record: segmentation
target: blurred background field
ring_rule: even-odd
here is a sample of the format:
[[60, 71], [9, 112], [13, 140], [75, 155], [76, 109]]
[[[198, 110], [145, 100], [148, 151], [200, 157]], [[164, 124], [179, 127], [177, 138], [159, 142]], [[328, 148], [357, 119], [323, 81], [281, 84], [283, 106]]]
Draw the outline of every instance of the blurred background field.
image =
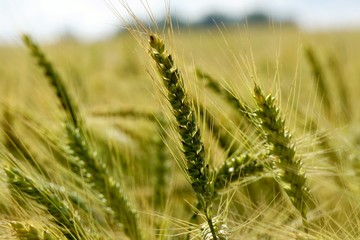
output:
[[[312, 82], [317, 76], [311, 75], [311, 69], [306, 62], [306, 48], [312, 48], [325, 68], [335, 62], [341, 70], [341, 74], [344, 79], [352, 79], [359, 75], [356, 64], [359, 55], [357, 46], [360, 21], [356, 10], [360, 7], [356, 1], [296, 1], [289, 3], [278, 1], [274, 3], [258, 0], [240, 2], [234, 1], [226, 1], [222, 3], [218, 1], [204, 2], [200, 1], [190, 4], [173, 1], [168, 3], [158, 0], [142, 4], [140, 0], [126, 3], [141, 21], [151, 23], [147, 11], [151, 11], [158, 26], [163, 27], [167, 11], [171, 12], [174, 34], [168, 45], [173, 45], [179, 63], [184, 64], [183, 70], [193, 74], [195, 68], [208, 69], [211, 75], [231, 81], [242, 81], [241, 76], [246, 71], [244, 64], [253, 64], [260, 79], [265, 82], [277, 78], [286, 89], [297, 78], [304, 88], [314, 88]], [[42, 43], [52, 60], [59, 66], [65, 79], [76, 90], [75, 94], [86, 106], [122, 104], [130, 104], [142, 106], [144, 97], [150, 101], [154, 88], [147, 73], [146, 47], [141, 47], [127, 32], [119, 18], [131, 22], [131, 18], [125, 8], [118, 1], [79, 1], [75, 4], [70, 1], [56, 2], [26, 1], [19, 3], [6, 0], [0, 3], [2, 20], [0, 25], [1, 69], [2, 81], [16, 83], [14, 91], [24, 86], [21, 95], [26, 95], [27, 90], [34, 96], [44, 94], [36, 94], [26, 86], [34, 84], [39, 75], [29, 60], [20, 41], [22, 33], [29, 34]], [[357, 85], [357, 81], [346, 80], [345, 85]], [[132, 97], [137, 93], [141, 97]], [[146, 40], [146, 33], [141, 37]], [[351, 97], [357, 92], [350, 92]], [[38, 92], [42, 93], [40, 84]], [[348, 89], [354, 91], [357, 87]], [[330, 77], [335, 74], [327, 73]]]
[[[294, 27], [266, 24], [265, 25], [235, 26], [224, 26], [205, 28], [187, 28], [176, 30], [170, 42], [175, 52], [175, 56], [188, 76], [187, 81], [196, 83], [195, 69], [200, 68], [213, 76], [233, 83], [237, 90], [241, 90], [248, 79], [243, 79], [249, 66], [256, 68], [256, 73], [259, 80], [270, 87], [276, 79], [276, 85], [284, 91], [285, 97], [294, 83], [301, 85], [301, 97], [305, 104], [308, 99], [316, 93], [316, 79], [306, 58], [306, 51], [309, 47], [314, 51], [326, 72], [326, 77], [331, 85], [332, 78], [339, 77], [332, 71], [338, 71], [330, 64], [336, 64], [348, 92], [352, 107], [356, 108], [356, 98], [360, 83], [357, 81], [360, 71], [357, 66], [360, 48], [356, 46], [360, 39], [360, 34], [356, 31], [312, 32], [304, 32]], [[52, 44], [47, 44], [43, 46], [52, 62], [56, 65], [64, 79], [72, 90], [75, 98], [89, 111], [101, 108], [130, 108], [135, 107], [140, 109], [157, 108], [155, 86], [147, 71], [153, 68], [148, 65], [147, 49], [139, 44], [131, 34], [124, 32], [115, 37], [95, 43], [84, 43], [71, 38], [62, 40]], [[0, 54], [3, 62], [0, 67], [3, 100], [39, 112], [56, 109], [52, 102], [51, 92], [48, 91], [40, 70], [35, 66], [26, 49], [20, 45], [14, 46], [2, 46]], [[141, 36], [146, 40], [146, 34]]]

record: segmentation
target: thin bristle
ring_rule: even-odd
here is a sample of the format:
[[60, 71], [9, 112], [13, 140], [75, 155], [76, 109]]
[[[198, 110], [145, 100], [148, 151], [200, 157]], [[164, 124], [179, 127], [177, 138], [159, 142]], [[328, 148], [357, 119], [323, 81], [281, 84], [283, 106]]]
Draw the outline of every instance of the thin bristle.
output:
[[252, 122], [251, 112], [248, 106], [247, 105], [242, 103], [239, 99], [226, 89], [222, 86], [219, 83], [219, 82], [210, 75], [205, 73], [201, 70], [197, 69], [196, 73], [199, 79], [203, 79], [206, 83], [207, 88], [208, 87], [221, 96], [228, 102], [230, 106], [234, 108], [237, 112], [247, 120], [249, 124], [252, 124], [253, 120]]
[[206, 125], [214, 138], [215, 139], [216, 139], [219, 145], [226, 153], [228, 157], [231, 157], [237, 154], [241, 149], [239, 141], [238, 141], [220, 126], [219, 125], [215, 118], [204, 108], [206, 107], [201, 106], [198, 104], [200, 111], [200, 117], [205, 120]]

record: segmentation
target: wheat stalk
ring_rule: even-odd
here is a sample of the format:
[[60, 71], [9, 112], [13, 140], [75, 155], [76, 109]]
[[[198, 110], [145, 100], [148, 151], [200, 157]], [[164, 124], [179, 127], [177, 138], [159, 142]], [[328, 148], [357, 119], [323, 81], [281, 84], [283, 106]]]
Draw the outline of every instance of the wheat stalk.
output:
[[201, 226], [202, 234], [201, 239], [204, 240], [228, 240], [229, 230], [227, 224], [218, 217], [214, 217], [212, 220], [214, 227], [214, 231], [216, 232], [217, 238], [214, 239], [213, 236], [212, 231], [207, 223], [202, 224]]

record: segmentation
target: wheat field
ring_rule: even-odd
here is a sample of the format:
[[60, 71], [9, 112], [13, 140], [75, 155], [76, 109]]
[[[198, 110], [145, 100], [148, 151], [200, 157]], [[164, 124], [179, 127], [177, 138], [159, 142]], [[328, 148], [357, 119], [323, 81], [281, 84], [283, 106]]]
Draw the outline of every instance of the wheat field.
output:
[[50, 45], [40, 44], [30, 36], [24, 35], [15, 46], [0, 46], [0, 79], [1, 83], [0, 132], [1, 185], [0, 198], [0, 239], [297, 239], [359, 239], [360, 208], [360, 132], [358, 104], [358, 94], [360, 90], [360, 48], [356, 45], [360, 40], [360, 32], [305, 32], [294, 27], [268, 24], [268, 26], [222, 26], [211, 28], [151, 30], [147, 28], [133, 29], [103, 41], [94, 43], [82, 43], [74, 39], [65, 39]]

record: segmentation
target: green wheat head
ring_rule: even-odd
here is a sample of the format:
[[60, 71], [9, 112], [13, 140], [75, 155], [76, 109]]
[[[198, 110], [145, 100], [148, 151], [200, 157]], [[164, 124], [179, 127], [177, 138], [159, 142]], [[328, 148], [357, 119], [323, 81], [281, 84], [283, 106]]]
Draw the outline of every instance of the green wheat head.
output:
[[215, 190], [216, 192], [221, 190], [228, 186], [230, 183], [235, 182], [242, 178], [262, 173], [264, 170], [264, 164], [263, 162], [265, 157], [261, 155], [255, 156], [248, 154], [244, 154], [237, 157], [233, 157], [226, 160], [216, 172], [216, 177], [214, 183]]
[[205, 152], [203, 143], [201, 137], [200, 131], [195, 118], [195, 114], [190, 104], [188, 96], [185, 92], [182, 79], [178, 70], [175, 66], [171, 55], [165, 52], [165, 48], [163, 40], [154, 35], [150, 35], [150, 53], [155, 62], [164, 84], [168, 91], [168, 100], [172, 106], [173, 114], [176, 118], [178, 130], [182, 140], [183, 151], [187, 161], [187, 172], [190, 178], [191, 184], [195, 192], [205, 201], [202, 207], [209, 202], [212, 196], [212, 193], [208, 168], [205, 163]]
[[302, 168], [302, 161], [295, 158], [295, 146], [291, 142], [292, 135], [285, 129], [285, 122], [281, 117], [279, 108], [275, 104], [275, 98], [271, 95], [265, 96], [263, 92], [258, 85], [255, 85], [254, 92], [254, 98], [259, 108], [255, 113], [256, 116], [259, 122], [259, 127], [263, 130], [269, 150], [269, 153], [277, 158], [275, 162], [277, 176], [284, 190], [289, 197], [292, 203], [302, 216], [305, 227], [307, 226], [307, 205], [306, 205], [309, 195], [309, 189], [307, 185], [305, 174]]
[[314, 79], [316, 84], [317, 92], [318, 90], [318, 95], [323, 103], [323, 105], [325, 112], [329, 117], [333, 110], [333, 109], [330, 93], [329, 88], [325, 74], [324, 70], [319, 60], [314, 51], [310, 46], [306, 50], [306, 56], [308, 61], [311, 66], [313, 74]]
[[59, 100], [60, 100], [62, 108], [64, 109], [67, 114], [69, 121], [71, 121], [74, 126], [78, 128], [81, 123], [81, 119], [78, 113], [78, 108], [73, 102], [71, 97], [67, 91], [64, 83], [60, 76], [57, 72], [53, 67], [51, 63], [35, 42], [33, 42], [31, 38], [27, 35], [23, 35], [23, 41], [30, 50], [34, 57], [38, 62], [39, 67], [43, 69], [45, 75], [54, 89]]
[[167, 96], [172, 108], [173, 114], [176, 119], [177, 125], [177, 129], [181, 138], [183, 150], [186, 160], [186, 171], [189, 177], [193, 189], [197, 195], [198, 205], [204, 212], [206, 219], [208, 228], [210, 233], [208, 239], [219, 239], [220, 236], [212, 216], [212, 209], [214, 190], [213, 183], [209, 167], [205, 162], [205, 152], [204, 145], [201, 139], [200, 129], [197, 124], [193, 108], [190, 104], [189, 98], [186, 94], [181, 76], [178, 70], [175, 66], [171, 55], [166, 52], [163, 40], [157, 36], [152, 34], [150, 36], [150, 53], [156, 64], [159, 73], [167, 90]]
[[96, 191], [99, 199], [106, 205], [105, 210], [111, 214], [115, 220], [123, 224], [124, 232], [133, 239], [142, 239], [141, 233], [136, 212], [130, 205], [120, 183], [109, 175], [107, 164], [97, 155], [97, 151], [93, 150], [92, 146], [87, 135], [87, 130], [79, 112], [77, 107], [70, 96], [62, 80], [40, 49], [26, 34], [23, 38], [25, 43], [29, 48], [34, 56], [38, 61], [39, 66], [44, 69], [45, 74], [52, 85], [62, 106], [68, 117], [66, 122], [66, 126], [68, 141], [67, 153], [70, 158], [70, 167], [73, 172], [84, 179], [87, 184]]
[[38, 203], [44, 206], [49, 214], [54, 217], [54, 221], [59, 227], [64, 235], [68, 239], [90, 239], [90, 237], [86, 230], [83, 229], [82, 225], [78, 216], [74, 215], [73, 210], [71, 210], [60, 196], [60, 195], [49, 190], [49, 189], [38, 186], [34, 181], [24, 175], [20, 170], [13, 168], [5, 168], [6, 175], [7, 175], [10, 188], [20, 195], [15, 195], [15, 199], [21, 198], [23, 193], [28, 199], [32, 199]]
[[40, 230], [34, 226], [30, 224], [24, 224], [20, 222], [16, 221], [12, 221], [14, 222], [10, 222], [10, 224], [12, 228], [15, 232], [18, 239], [25, 240], [49, 240], [62, 239], [66, 239], [63, 237], [57, 236], [53, 233], [47, 230]]

